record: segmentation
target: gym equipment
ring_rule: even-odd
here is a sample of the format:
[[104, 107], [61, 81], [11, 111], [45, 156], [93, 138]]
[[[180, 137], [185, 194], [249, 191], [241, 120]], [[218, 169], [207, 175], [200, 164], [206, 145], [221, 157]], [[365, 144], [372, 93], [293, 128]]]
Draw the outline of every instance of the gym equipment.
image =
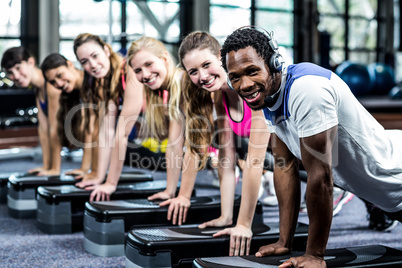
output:
[[[63, 175], [51, 176], [30, 176], [20, 177], [13, 175], [9, 177], [7, 186], [8, 190], [7, 196], [8, 214], [14, 218], [35, 218], [37, 206], [36, 196], [38, 186], [45, 186], [68, 185], [73, 185], [78, 182], [73, 176], [62, 174]], [[137, 172], [124, 172], [120, 177], [120, 183], [125, 182], [136, 182], [153, 180], [152, 175], [135, 171]]]
[[20, 172], [9, 172], [7, 173], [0, 173], [0, 204], [6, 204], [7, 202], [7, 186], [8, 180], [11, 175], [17, 176], [19, 177], [32, 176], [32, 174]]
[[[195, 258], [210, 256], [226, 256], [229, 254], [230, 236], [214, 237], [211, 235], [224, 228], [214, 228], [200, 229], [193, 225], [189, 226], [149, 228], [140, 228], [132, 229], [129, 233], [126, 242], [125, 256], [126, 258], [126, 267], [150, 267], [154, 268], [159, 267], [189, 267]], [[251, 252], [256, 252], [261, 246], [276, 242], [279, 237], [279, 223], [272, 223], [254, 222], [252, 227], [253, 235], [251, 243]], [[294, 250], [304, 251], [307, 243], [308, 227], [306, 224], [298, 223], [295, 234], [293, 245]]]
[[126, 155], [124, 164], [130, 167], [135, 168], [139, 168], [151, 170], [156, 171], [166, 171], [166, 166], [167, 166], [166, 162], [165, 153], [159, 152], [154, 152], [147, 148], [140, 145], [135, 146], [127, 147]]
[[7, 189], [7, 185], [8, 177], [12, 174], [0, 174], [0, 203], [2, 204], [6, 203]]
[[38, 147], [31, 148], [25, 147], [20, 148], [1, 149], [0, 152], [0, 160], [8, 160], [22, 158], [34, 158], [40, 155], [41, 155], [41, 149]]
[[398, 86], [394, 86], [389, 92], [388, 95], [390, 99], [402, 99], [402, 90], [401, 85], [396, 85]]
[[336, 68], [335, 73], [348, 85], [355, 96], [368, 95], [373, 89], [373, 77], [366, 66], [358, 63], [353, 63], [349, 61], [345, 61], [340, 65]]
[[[36, 106], [35, 95], [35, 91], [31, 89], [13, 87], [13, 88], [2, 89], [0, 92], [0, 115], [5, 116], [16, 116], [15, 111], [18, 109], [25, 109], [31, 107]], [[3, 81], [4, 83], [5, 79], [9, 81], [7, 78], [4, 78]]]
[[[328, 268], [333, 267], [398, 267], [402, 267], [402, 251], [392, 248], [380, 245], [371, 245], [367, 246], [352, 247], [336, 249], [327, 249], [324, 258]], [[244, 256], [201, 258], [194, 259], [193, 267], [198, 268], [212, 268], [225, 267], [229, 268], [242, 267], [242, 268], [249, 267], [277, 267], [291, 257], [300, 256], [304, 254], [304, 252], [294, 252], [291, 254], [285, 255], [264, 257], [258, 258], [253, 255]]]
[[[168, 206], [159, 207], [160, 200], [155, 202], [144, 199], [138, 200], [113, 201], [105, 202], [87, 202], [84, 218], [84, 248], [91, 253], [100, 256], [123, 256], [125, 239], [126, 234], [131, 228], [136, 227], [172, 225], [167, 219], [167, 212]], [[221, 212], [220, 196], [204, 196], [200, 197], [191, 197], [191, 206], [188, 211], [187, 215], [186, 224], [201, 223], [219, 217]], [[240, 197], [236, 196], [234, 206], [234, 219], [237, 219], [238, 212], [240, 205]], [[259, 204], [256, 214], [262, 219], [262, 206]]]
[[373, 88], [371, 94], [381, 95], [385, 95], [394, 87], [396, 83], [395, 74], [393, 69], [391, 66], [381, 63], [372, 63], [367, 66], [367, 68], [369, 72], [372, 77], [373, 84]]
[[29, 107], [25, 109], [23, 108], [18, 108], [16, 109], [14, 114], [10, 115], [4, 115], [0, 117], [0, 128], [6, 128], [22, 126], [32, 126], [37, 125], [38, 121], [37, 116], [37, 108], [35, 107]]
[[37, 125], [38, 120], [34, 117], [28, 116], [13, 116], [11, 117], [3, 117], [1, 121], [0, 122], [0, 126], [3, 128], [15, 127], [22, 126], [26, 126]]
[[[37, 201], [36, 222], [37, 227], [43, 232], [49, 234], [62, 234], [75, 232], [83, 230], [83, 223], [85, 207], [85, 202], [89, 201], [91, 190], [86, 190], [70, 185], [63, 185], [59, 186], [42, 186], [38, 187]], [[166, 186], [166, 180], [160, 180], [156, 181], [151, 181], [119, 184], [115, 192], [110, 196], [111, 200], [138, 199], [144, 199], [151, 195], [165, 190]]]

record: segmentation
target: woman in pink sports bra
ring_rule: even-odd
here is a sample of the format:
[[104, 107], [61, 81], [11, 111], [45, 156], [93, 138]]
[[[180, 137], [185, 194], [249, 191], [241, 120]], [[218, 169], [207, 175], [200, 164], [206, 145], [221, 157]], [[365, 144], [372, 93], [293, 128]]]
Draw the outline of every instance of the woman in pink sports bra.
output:
[[[195, 32], [190, 34], [183, 40], [178, 52], [181, 65], [187, 73], [188, 82], [183, 90], [184, 99], [186, 104], [185, 110], [186, 118], [186, 142], [187, 148], [186, 155], [191, 154], [191, 158], [201, 163], [198, 170], [204, 168], [208, 154], [208, 148], [212, 145], [219, 149], [219, 165], [218, 170], [221, 193], [221, 216], [199, 225], [199, 229], [211, 226], [225, 226], [233, 224], [233, 210], [235, 187], [236, 145], [233, 130], [241, 136], [248, 136], [251, 128], [251, 111], [235, 91], [231, 90], [227, 84], [227, 76], [221, 65], [219, 57], [220, 53], [220, 46], [217, 40], [207, 33], [203, 32]], [[168, 213], [173, 214], [167, 216], [185, 221], [187, 211], [190, 204], [189, 198], [195, 182], [196, 172], [192, 172], [192, 176], [186, 176], [183, 170], [181, 189], [177, 197], [166, 201], [160, 205], [169, 205]], [[214, 126], [212, 115], [214, 107], [217, 114], [218, 131], [213, 132]], [[259, 127], [269, 135], [266, 125], [262, 122]], [[219, 144], [212, 144], [215, 135], [219, 135]], [[263, 118], [262, 112], [255, 112], [259, 115]], [[193, 131], [195, 130], [212, 130], [210, 131]]]
[[[168, 136], [168, 142], [165, 153], [167, 165], [167, 186], [165, 190], [154, 195], [154, 198], [163, 199], [174, 197], [180, 176], [181, 160], [183, 153], [183, 136], [184, 122], [181, 111], [181, 94], [183, 71], [177, 67], [172, 57], [162, 42], [153, 38], [143, 36], [132, 43], [128, 51], [126, 73], [127, 75], [123, 106], [116, 125], [112, 122], [113, 129], [115, 136], [108, 142], [113, 142], [107, 160], [103, 166], [99, 165], [98, 169], [103, 168], [109, 171], [105, 183], [86, 187], [86, 189], [93, 189], [89, 200], [109, 200], [112, 193], [116, 190], [126, 155], [128, 137], [143, 107], [146, 102], [145, 119], [145, 128], [149, 131], [147, 137], [154, 137], [158, 139], [162, 139]], [[103, 72], [103, 63], [94, 68], [94, 75]]]
[[[228, 108], [228, 104], [226, 100], [227, 93], [222, 90], [222, 102], [228, 117], [229, 123], [231, 128], [236, 135], [240, 137], [249, 137], [250, 132], [251, 118], [251, 110], [245, 102], [246, 101], [242, 100], [238, 95], [238, 99], [242, 101], [241, 106], [243, 110], [242, 117], [240, 116], [240, 120], [233, 119], [231, 114]], [[241, 114], [242, 110], [234, 110], [236, 111], [231, 111], [237, 114]]]

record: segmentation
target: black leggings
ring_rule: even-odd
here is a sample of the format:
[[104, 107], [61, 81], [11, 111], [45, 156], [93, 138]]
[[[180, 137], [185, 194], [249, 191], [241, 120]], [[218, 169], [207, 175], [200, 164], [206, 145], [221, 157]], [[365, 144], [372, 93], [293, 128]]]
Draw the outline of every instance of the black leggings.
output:
[[144, 147], [139, 144], [135, 144], [131, 142], [129, 142], [126, 153], [125, 162], [124, 164], [131, 167], [139, 168], [143, 168], [155, 171], [166, 171], [166, 162], [165, 153], [159, 152], [155, 153]]
[[[235, 142], [236, 152], [238, 157], [243, 160], [246, 160], [248, 151], [249, 139], [235, 135], [234, 140], [235, 138]], [[264, 170], [273, 170], [274, 163], [274, 159], [272, 154], [271, 153], [267, 151], [265, 156], [264, 165]]]
[[368, 212], [370, 213], [371, 210], [376, 209], [381, 211], [391, 219], [394, 220], [398, 220], [396, 221], [402, 222], [402, 210], [397, 212], [387, 212], [382, 210], [378, 207], [367, 201], [363, 199], [362, 200], [365, 204]]
[[385, 212], [386, 215], [390, 218], [394, 220], [396, 220], [402, 223], [402, 210], [400, 211], [392, 213], [390, 212]]

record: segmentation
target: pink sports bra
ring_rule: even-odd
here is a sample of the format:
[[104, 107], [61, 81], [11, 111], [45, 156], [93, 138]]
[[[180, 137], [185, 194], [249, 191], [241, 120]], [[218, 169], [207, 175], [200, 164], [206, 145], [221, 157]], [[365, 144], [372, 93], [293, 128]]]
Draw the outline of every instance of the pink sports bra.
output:
[[251, 111], [251, 109], [243, 99], [243, 117], [241, 121], [237, 122], [232, 119], [229, 112], [227, 105], [226, 99], [226, 95], [224, 92], [222, 95], [223, 106], [224, 105], [229, 121], [231, 128], [234, 132], [237, 135], [241, 137], [249, 137], [250, 133], [251, 121], [252, 116]]

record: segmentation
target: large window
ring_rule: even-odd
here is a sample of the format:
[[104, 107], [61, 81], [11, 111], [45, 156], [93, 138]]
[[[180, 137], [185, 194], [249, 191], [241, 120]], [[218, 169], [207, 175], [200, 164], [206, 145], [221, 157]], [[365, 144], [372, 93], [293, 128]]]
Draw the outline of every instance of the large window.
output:
[[[114, 50], [124, 53], [132, 41], [143, 35], [154, 37], [163, 41], [175, 55], [180, 38], [180, 0], [147, 0], [142, 1], [132, 0], [121, 1], [97, 0], [59, 0], [60, 34], [60, 52], [74, 62], [75, 58], [72, 47], [74, 38], [80, 33], [87, 32], [99, 35], [107, 41], [111, 43]], [[378, 42], [381, 38], [377, 35], [383, 19], [378, 17], [378, 4], [381, 8], [384, 1], [372, 0], [317, 0], [319, 16], [318, 30], [322, 32], [328, 32], [330, 36], [330, 62], [333, 67], [347, 60], [368, 64], [376, 61], [383, 48]], [[239, 27], [247, 25], [256, 25], [273, 32], [282, 53], [288, 63], [293, 63], [294, 37], [294, 14], [294, 0], [209, 0], [210, 4], [209, 15], [210, 24], [209, 31], [222, 43], [228, 34]], [[0, 54], [9, 47], [21, 45], [21, 0], [0, 0]], [[394, 0], [395, 5], [394, 12], [399, 11], [399, 1]], [[397, 55], [397, 63], [402, 56]], [[395, 18], [399, 19], [399, 12]]]
[[330, 42], [331, 42], [330, 53], [331, 65], [337, 65], [346, 60], [365, 64], [377, 61], [376, 60], [377, 20], [376, 14], [377, 12], [377, 0], [317, 0], [320, 17], [319, 30], [329, 32], [331, 37]]
[[293, 38], [294, 34], [294, 12], [293, 14], [294, 6], [292, 0], [279, 0], [273, 1], [255, 0], [255, 25], [261, 26], [268, 31], [274, 31], [274, 36], [280, 46], [279, 51], [285, 59], [287, 64], [293, 64], [293, 48], [294, 42]]
[[210, 33], [215, 37], [222, 43], [226, 37], [228, 35], [236, 29], [243, 26], [251, 24], [251, 11], [250, 13], [251, 1], [249, 0], [210, 0]]
[[20, 30], [21, 8], [21, 0], [1, 0], [0, 3], [0, 55], [3, 55], [4, 51], [11, 47], [17, 46], [21, 46], [20, 35]]
[[[76, 0], [60, 0], [60, 53], [72, 60], [76, 60], [73, 50], [73, 41], [76, 36], [81, 33], [86, 32], [98, 35], [112, 45], [114, 51], [119, 51], [124, 55], [131, 42], [143, 35], [153, 37], [161, 40], [169, 45], [179, 42], [180, 30], [179, 15], [179, 1], [164, 1], [160, 0], [140, 1], [126, 0], [128, 1], [110, 1]], [[80, 6], [79, 10], [76, 6]]]
[[259, 26], [270, 32], [273, 31], [275, 39], [277, 39], [281, 52], [288, 64], [293, 63], [293, 0], [278, 0], [274, 1], [258, 0], [210, 0], [210, 31], [222, 44], [227, 35], [228, 35], [237, 28], [248, 25], [254, 25]]

